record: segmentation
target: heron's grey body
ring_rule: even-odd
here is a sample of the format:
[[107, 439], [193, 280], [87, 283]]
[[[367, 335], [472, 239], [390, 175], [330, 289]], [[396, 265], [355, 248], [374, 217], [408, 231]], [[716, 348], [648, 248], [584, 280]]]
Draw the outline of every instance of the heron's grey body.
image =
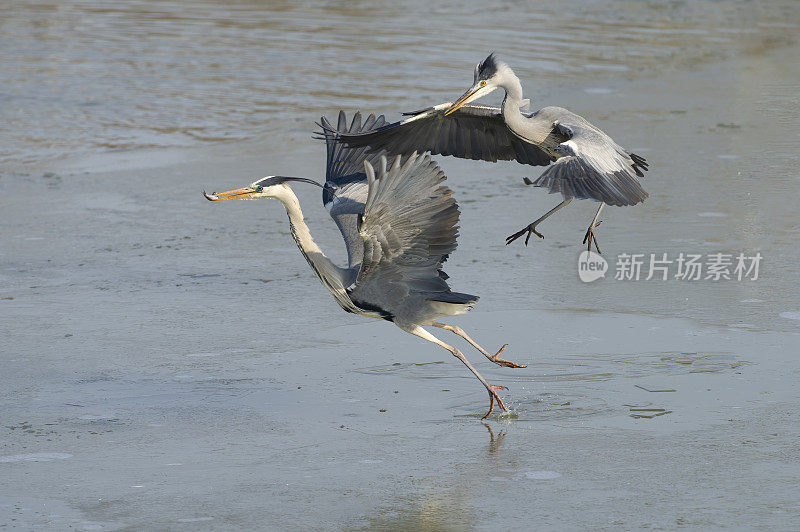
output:
[[[352, 147], [367, 147], [371, 150], [401, 153], [417, 150], [469, 159], [490, 161], [515, 160], [522, 164], [537, 166], [549, 166], [538, 179], [526, 183], [548, 189], [550, 193], [561, 193], [566, 203], [572, 199], [590, 199], [617, 206], [635, 205], [649, 197], [638, 180], [649, 167], [642, 157], [630, 153], [584, 118], [561, 107], [545, 107], [535, 113], [526, 113], [521, 110], [524, 101], [520, 80], [508, 66], [491, 56], [476, 66], [473, 86], [455, 103], [449, 102], [412, 113], [405, 120], [380, 126], [369, 132], [340, 133], [341, 142]], [[506, 94], [501, 107], [466, 104], [499, 88], [504, 89]]]
[[[441, 265], [456, 248], [459, 211], [450, 189], [443, 185], [445, 175], [428, 154], [397, 155], [389, 166], [385, 154], [368, 153], [364, 148], [351, 148], [341, 145], [329, 129], [331, 124], [323, 117], [322, 122], [328, 150], [326, 182], [323, 188], [323, 202], [342, 233], [348, 253], [348, 267], [338, 267], [324, 254], [312, 238], [296, 196], [287, 183], [294, 181], [317, 183], [308, 179], [271, 176], [259, 180], [244, 188], [206, 197], [211, 200], [272, 198], [280, 200], [287, 212], [292, 235], [298, 247], [317, 276], [343, 309], [352, 313], [391, 321], [404, 330], [444, 347], [463, 362], [481, 381], [488, 390], [491, 400], [505, 408], [495, 390], [499, 388], [489, 385], [458, 350], [440, 341], [421, 327], [433, 326], [450, 330], [463, 337], [493, 362], [503, 366], [522, 367], [489, 354], [474, 342], [459, 328], [439, 323], [438, 318], [466, 313], [478, 301], [478, 296], [451, 291]], [[383, 124], [383, 118], [371, 115], [362, 125], [359, 113], [348, 128], [341, 112], [337, 129], [350, 132], [368, 130]]]

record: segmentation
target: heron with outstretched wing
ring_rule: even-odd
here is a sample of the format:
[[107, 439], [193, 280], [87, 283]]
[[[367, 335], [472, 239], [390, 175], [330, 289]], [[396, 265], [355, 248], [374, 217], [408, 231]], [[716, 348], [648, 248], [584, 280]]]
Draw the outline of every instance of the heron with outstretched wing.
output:
[[[291, 233], [299, 249], [316, 275], [346, 312], [390, 321], [405, 331], [443, 347], [464, 363], [486, 388], [490, 397], [490, 415], [496, 401], [500, 408], [507, 410], [497, 392], [506, 388], [491, 385], [483, 378], [458, 349], [443, 342], [423, 327], [430, 326], [444, 329], [459, 335], [495, 364], [507, 367], [525, 367], [498, 357], [505, 347], [494, 354], [489, 353], [469, 337], [461, 328], [440, 322], [441, 318], [466, 313], [478, 301], [478, 296], [450, 291], [442, 265], [457, 244], [459, 210], [451, 190], [443, 185], [445, 175], [428, 154], [420, 155], [413, 151], [403, 156], [397, 155], [390, 164], [384, 154], [375, 154], [361, 148], [349, 148], [339, 143], [330, 123], [322, 118], [328, 151], [326, 181], [324, 185], [307, 178], [276, 176], [262, 178], [243, 188], [205, 196], [210, 200], [274, 198], [280, 201], [288, 214]], [[326, 256], [312, 238], [290, 183], [310, 183], [323, 188], [323, 202], [340, 230], [348, 251], [348, 267], [339, 267]], [[356, 134], [381, 127], [385, 120], [371, 115], [362, 123], [358, 114], [348, 128], [344, 115], [340, 112], [337, 133]]]
[[[602, 203], [583, 237], [590, 250], [593, 242], [599, 253], [595, 231], [604, 205], [627, 206], [638, 204], [649, 196], [638, 180], [649, 167], [645, 159], [622, 148], [606, 134], [582, 117], [561, 107], [545, 107], [533, 113], [525, 113], [521, 82], [510, 67], [491, 54], [475, 67], [473, 84], [456, 102], [448, 102], [413, 113], [401, 121], [376, 127], [372, 131], [339, 133], [340, 141], [348, 146], [393, 153], [408, 153], [414, 150], [484, 161], [515, 160], [522, 164], [548, 167], [536, 181], [525, 178], [527, 184], [548, 189], [550, 193], [561, 193], [563, 202], [524, 228], [506, 239], [507, 245], [525, 234], [526, 246], [532, 233], [544, 238], [536, 229], [540, 223], [575, 199], [591, 199]], [[504, 89], [505, 97], [500, 108], [469, 103], [500, 88]]]

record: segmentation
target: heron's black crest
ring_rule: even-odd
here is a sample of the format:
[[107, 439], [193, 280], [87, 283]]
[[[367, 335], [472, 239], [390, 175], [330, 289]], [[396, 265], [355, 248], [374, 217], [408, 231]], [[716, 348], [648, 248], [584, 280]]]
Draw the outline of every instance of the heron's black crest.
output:
[[283, 176], [271, 176], [266, 178], [262, 179], [255, 183], [256, 186], [267, 187], [273, 186], [282, 183], [286, 180]]
[[477, 70], [478, 76], [477, 80], [487, 80], [496, 74], [498, 67], [499, 63], [493, 52], [484, 60], [478, 64]]
[[319, 187], [324, 189], [325, 186], [313, 180], [305, 178], [292, 177], [282, 176], [272, 176], [262, 179], [254, 184], [257, 186], [266, 187], [274, 186], [285, 182], [294, 181], [303, 182], [315, 185]]

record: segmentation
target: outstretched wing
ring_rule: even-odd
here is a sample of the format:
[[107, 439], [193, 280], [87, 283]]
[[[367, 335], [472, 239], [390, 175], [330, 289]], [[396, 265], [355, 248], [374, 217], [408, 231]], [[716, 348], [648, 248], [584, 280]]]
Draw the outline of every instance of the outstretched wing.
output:
[[459, 211], [450, 189], [442, 185], [445, 175], [428, 154], [419, 156], [413, 152], [403, 165], [398, 155], [389, 169], [386, 160], [383, 156], [375, 171], [369, 163], [365, 164], [369, 187], [369, 194], [360, 226], [360, 234], [364, 243], [363, 261], [350, 295], [355, 304], [378, 307], [395, 314], [410, 294], [419, 292], [427, 299], [442, 301], [468, 300], [474, 302], [475, 296], [451, 293], [446, 281], [447, 276], [441, 270], [442, 263], [457, 246]]
[[643, 177], [643, 171], [648, 171], [648, 165], [645, 159], [635, 154], [630, 154], [603, 132], [581, 117], [570, 112], [559, 108], [544, 108], [540, 115], [559, 116], [553, 123], [556, 129], [568, 138], [554, 149], [563, 155], [537, 179], [532, 183], [536, 186], [547, 188], [550, 193], [560, 192], [565, 198], [592, 199], [616, 206], [634, 205], [643, 201], [648, 197], [648, 193], [643, 189], [637, 177]]
[[[332, 185], [340, 188], [349, 183], [360, 181], [366, 183], [366, 177], [364, 171], [364, 160], [368, 160], [372, 165], [377, 164], [381, 153], [371, 153], [364, 148], [350, 147], [338, 141], [338, 135], [352, 135], [367, 134], [375, 131], [386, 125], [386, 121], [383, 115], [376, 116], [372, 113], [362, 122], [362, 117], [360, 111], [355, 113], [348, 127], [345, 111], [339, 111], [336, 129], [334, 128], [328, 119], [323, 116], [318, 125], [323, 129], [318, 134], [318, 138], [325, 139], [327, 151], [326, 181]], [[335, 193], [336, 189], [332, 188], [323, 192], [330, 194]]]
[[322, 116], [319, 125], [322, 129], [317, 138], [325, 139], [327, 151], [326, 182], [323, 192], [323, 202], [330, 215], [341, 231], [348, 253], [348, 261], [350, 266], [357, 264], [362, 254], [363, 243], [358, 233], [357, 223], [358, 217], [363, 213], [368, 191], [366, 175], [364, 171], [364, 161], [368, 161], [372, 164], [377, 164], [382, 152], [368, 152], [366, 148], [350, 148], [337, 140], [338, 134], [361, 134], [375, 130], [387, 124], [384, 117], [371, 114], [362, 123], [362, 116], [357, 111], [348, 127], [346, 114], [340, 110], [335, 130], [327, 118]]
[[340, 133], [341, 142], [352, 147], [368, 147], [372, 150], [385, 150], [390, 154], [394, 154], [429, 151], [433, 154], [450, 155], [461, 158], [495, 162], [499, 160], [515, 160], [523, 164], [538, 166], [550, 164], [555, 158], [537, 146], [515, 136], [506, 126], [499, 108], [479, 105], [464, 105], [449, 116], [444, 116], [453, 103], [448, 102], [406, 115], [412, 115], [401, 121], [384, 125], [368, 132], [350, 133]]

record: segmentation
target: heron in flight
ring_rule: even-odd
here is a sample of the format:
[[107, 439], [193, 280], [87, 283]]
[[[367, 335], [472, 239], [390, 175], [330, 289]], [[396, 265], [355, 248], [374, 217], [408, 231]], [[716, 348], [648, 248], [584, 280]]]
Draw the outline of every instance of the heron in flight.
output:
[[[443, 347], [467, 366], [486, 388], [490, 397], [490, 408], [484, 419], [493, 411], [495, 400], [501, 409], [507, 410], [497, 392], [506, 388], [489, 384], [458, 349], [445, 343], [424, 328], [430, 326], [447, 330], [459, 335], [494, 363], [506, 367], [526, 367], [500, 358], [505, 345], [492, 355], [470, 338], [461, 328], [440, 322], [440, 318], [464, 314], [479, 300], [475, 295], [451, 291], [441, 265], [456, 248], [459, 209], [450, 189], [443, 185], [445, 175], [428, 154], [397, 155], [390, 164], [384, 154], [367, 154], [366, 150], [347, 148], [337, 141], [330, 123], [323, 117], [328, 154], [326, 183], [322, 185], [308, 178], [277, 176], [264, 177], [243, 188], [204, 196], [210, 200], [274, 198], [282, 203], [288, 215], [291, 233], [299, 249], [318, 278], [345, 311], [363, 316], [391, 321], [401, 329]], [[290, 183], [309, 183], [323, 188], [323, 202], [342, 234], [348, 253], [348, 267], [339, 267], [326, 256], [312, 238]], [[348, 129], [344, 113], [339, 114], [338, 130], [350, 133], [368, 131], [385, 123], [383, 117], [369, 116], [362, 127], [360, 113], [356, 115]]]
[[[584, 241], [590, 251], [593, 242], [599, 253], [595, 232], [603, 205], [624, 206], [639, 204], [649, 196], [637, 180], [649, 167], [645, 159], [622, 148], [602, 131], [580, 116], [560, 107], [545, 107], [534, 113], [522, 112], [529, 102], [524, 100], [520, 80], [509, 66], [491, 54], [475, 66], [473, 85], [456, 101], [405, 114], [409, 118], [368, 131], [340, 133], [340, 141], [351, 147], [367, 147], [372, 150], [386, 150], [391, 153], [408, 153], [415, 150], [484, 161], [511, 160], [534, 166], [549, 166], [536, 181], [524, 178], [526, 184], [548, 189], [550, 193], [561, 192], [563, 201], [539, 218], [506, 239], [506, 245], [526, 234], [526, 246], [532, 233], [544, 238], [536, 229], [540, 223], [575, 199], [592, 199], [601, 203], [585, 234]], [[468, 104], [498, 89], [506, 91], [501, 108]]]

